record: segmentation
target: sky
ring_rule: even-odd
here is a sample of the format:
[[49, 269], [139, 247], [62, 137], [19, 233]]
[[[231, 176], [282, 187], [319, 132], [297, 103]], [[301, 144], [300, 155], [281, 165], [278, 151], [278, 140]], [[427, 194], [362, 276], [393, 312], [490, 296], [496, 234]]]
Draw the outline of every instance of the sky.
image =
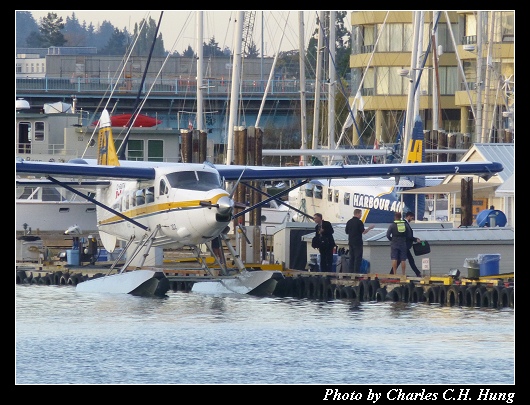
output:
[[[265, 56], [274, 56], [278, 51], [299, 50], [299, 10], [266, 10], [255, 12], [253, 40], [258, 50], [263, 49]], [[74, 11], [81, 24], [85, 21], [93, 24], [96, 28], [105, 20], [109, 21], [117, 28], [121, 30], [125, 28], [132, 33], [135, 23], [139, 23], [143, 19], [151, 18], [158, 22], [162, 10], [50, 10], [29, 10], [37, 22], [49, 12], [54, 12], [65, 21]], [[162, 34], [166, 50], [182, 53], [189, 45], [196, 50], [197, 38], [196, 10], [164, 10], [160, 30]], [[233, 32], [236, 26], [236, 18], [239, 12], [232, 10], [203, 10], [203, 42], [208, 42], [213, 36], [221, 49], [227, 48], [234, 49], [233, 38]], [[317, 11], [313, 10], [303, 11], [304, 19], [304, 49], [316, 27], [316, 19]], [[345, 22], [350, 31], [351, 25], [348, 14]]]

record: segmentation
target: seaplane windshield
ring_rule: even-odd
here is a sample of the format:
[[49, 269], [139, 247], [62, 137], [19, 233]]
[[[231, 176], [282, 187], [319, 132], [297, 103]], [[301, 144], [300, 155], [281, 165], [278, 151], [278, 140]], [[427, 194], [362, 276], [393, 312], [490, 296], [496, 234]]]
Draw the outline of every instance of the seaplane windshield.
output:
[[168, 173], [166, 176], [170, 184], [173, 188], [177, 188], [203, 191], [207, 191], [213, 188], [221, 188], [221, 183], [220, 176], [216, 173], [211, 172], [193, 171], [185, 171], [181, 172]]

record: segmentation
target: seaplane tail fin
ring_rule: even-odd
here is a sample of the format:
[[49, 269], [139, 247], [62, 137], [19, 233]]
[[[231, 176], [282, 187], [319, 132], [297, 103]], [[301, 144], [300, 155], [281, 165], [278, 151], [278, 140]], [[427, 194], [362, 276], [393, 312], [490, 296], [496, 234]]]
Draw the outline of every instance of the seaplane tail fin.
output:
[[425, 159], [424, 160], [425, 154], [424, 137], [423, 128], [423, 124], [419, 115], [415, 119], [411, 139], [410, 137], [409, 145], [407, 145], [405, 163], [422, 163]]
[[97, 161], [99, 165], [104, 165], [119, 166], [119, 162], [114, 143], [112, 132], [110, 116], [106, 108], [102, 113], [99, 122], [100, 129], [98, 135], [98, 154]]
[[[425, 161], [425, 144], [424, 139], [423, 124], [420, 116], [418, 114], [415, 118], [412, 133], [409, 144], [406, 151], [405, 162], [408, 163], [421, 163]], [[406, 207], [415, 213], [417, 220], [422, 221], [424, 216], [425, 206], [425, 194], [415, 195], [403, 195], [403, 201]], [[418, 175], [412, 177], [414, 181], [414, 188], [420, 188], [425, 186], [426, 180], [424, 175]]]

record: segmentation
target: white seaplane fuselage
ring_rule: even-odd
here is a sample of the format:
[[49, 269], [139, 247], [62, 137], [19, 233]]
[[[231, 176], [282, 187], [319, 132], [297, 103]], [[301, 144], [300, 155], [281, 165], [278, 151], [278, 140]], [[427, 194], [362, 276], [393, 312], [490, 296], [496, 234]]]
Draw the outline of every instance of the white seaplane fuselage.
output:
[[201, 164], [188, 164], [179, 167], [178, 172], [175, 168], [157, 167], [155, 181], [112, 181], [109, 187], [99, 190], [96, 197], [99, 201], [110, 201], [110, 208], [149, 228], [145, 230], [119, 216], [100, 207], [97, 208], [98, 225], [105, 248], [110, 251], [114, 250], [115, 238], [126, 241], [132, 237], [139, 241], [146, 233], [150, 233], [161, 225], [152, 246], [170, 246], [175, 248], [201, 244], [218, 235], [228, 225], [232, 216], [234, 204], [227, 191], [222, 188], [220, 176], [216, 169], [210, 166]]

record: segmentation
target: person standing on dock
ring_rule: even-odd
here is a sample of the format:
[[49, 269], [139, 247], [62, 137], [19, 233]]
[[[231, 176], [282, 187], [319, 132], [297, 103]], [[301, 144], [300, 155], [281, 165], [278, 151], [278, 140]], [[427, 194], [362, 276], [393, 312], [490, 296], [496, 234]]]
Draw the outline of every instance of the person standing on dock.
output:
[[319, 249], [320, 255], [320, 271], [325, 272], [331, 272], [333, 264], [333, 252], [335, 245], [334, 237], [333, 236], [334, 230], [331, 223], [328, 221], [323, 220], [323, 217], [321, 213], [315, 213], [313, 218], [316, 224], [317, 224], [315, 228], [316, 236], [320, 237], [320, 245]]
[[[407, 258], [411, 268], [414, 272], [417, 277], [421, 277], [421, 273], [417, 266], [416, 266], [414, 258], [412, 253], [410, 249], [411, 249], [414, 242], [421, 242], [420, 238], [414, 237], [413, 231], [410, 225], [410, 221], [414, 219], [414, 214], [409, 210], [405, 215], [405, 223], [411, 235], [407, 239]], [[398, 267], [400, 264], [400, 260], [398, 260], [397, 265]]]
[[404, 221], [400, 212], [396, 212], [394, 215], [394, 221], [388, 228], [386, 234], [387, 238], [391, 241], [390, 248], [391, 248], [392, 274], [397, 274], [398, 259], [400, 261], [403, 277], [406, 273], [407, 247], [407, 241], [411, 234], [411, 231]]
[[353, 217], [347, 221], [345, 228], [346, 235], [348, 233], [349, 256], [350, 260], [349, 261], [348, 272], [353, 273], [360, 273], [363, 256], [363, 242], [362, 235], [367, 233], [367, 232], [375, 227], [371, 225], [367, 228], [364, 227], [364, 223], [361, 219], [362, 214], [362, 210], [357, 208], [353, 213]]

